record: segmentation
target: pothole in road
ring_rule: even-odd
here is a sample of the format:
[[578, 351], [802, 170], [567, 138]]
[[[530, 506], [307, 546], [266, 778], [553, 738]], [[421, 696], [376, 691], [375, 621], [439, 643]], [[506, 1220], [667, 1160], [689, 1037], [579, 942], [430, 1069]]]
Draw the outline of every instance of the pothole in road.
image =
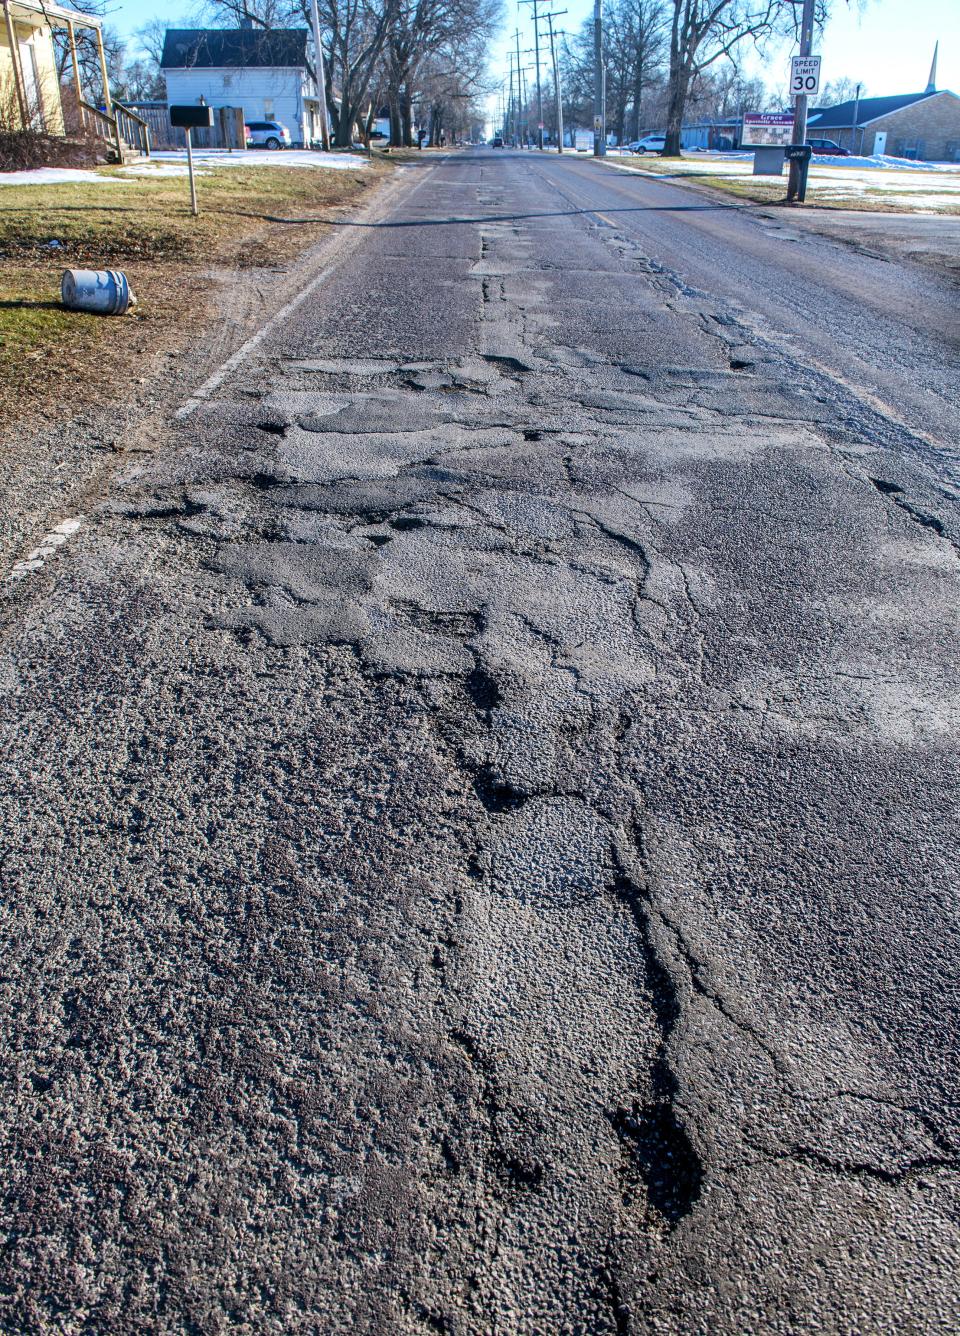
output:
[[639, 1177], [651, 1212], [662, 1219], [672, 1228], [690, 1211], [700, 1194], [702, 1168], [687, 1135], [668, 1102], [657, 1102], [641, 1105], [635, 1101], [631, 1108], [619, 1107], [607, 1116], [624, 1149], [627, 1180]]
[[490, 766], [482, 766], [473, 777], [473, 786], [477, 796], [487, 811], [493, 813], [516, 812], [528, 802], [528, 796], [508, 782], [498, 778]]

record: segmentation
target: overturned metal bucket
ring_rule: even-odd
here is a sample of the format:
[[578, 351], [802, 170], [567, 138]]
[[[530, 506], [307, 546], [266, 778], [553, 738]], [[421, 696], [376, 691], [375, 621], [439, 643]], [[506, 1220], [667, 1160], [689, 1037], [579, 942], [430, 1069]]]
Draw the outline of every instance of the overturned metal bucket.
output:
[[119, 271], [96, 271], [76, 269], [66, 269], [63, 274], [61, 284], [61, 298], [64, 305], [70, 309], [108, 315], [123, 315], [137, 302], [125, 274]]

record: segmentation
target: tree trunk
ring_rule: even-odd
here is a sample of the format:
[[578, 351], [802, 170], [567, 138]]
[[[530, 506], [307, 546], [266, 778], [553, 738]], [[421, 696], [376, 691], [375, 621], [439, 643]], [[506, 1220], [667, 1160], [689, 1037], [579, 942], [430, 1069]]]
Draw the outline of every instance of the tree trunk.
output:
[[341, 102], [340, 111], [337, 122], [334, 142], [336, 147], [349, 148], [352, 143], [352, 133], [354, 117], [354, 110], [344, 98]]
[[668, 110], [664, 154], [668, 156], [680, 156], [680, 134], [686, 101], [687, 83], [685, 29], [686, 13], [683, 0], [673, 0], [673, 14], [671, 30], [668, 84]]
[[405, 88], [401, 103], [402, 129], [402, 141], [405, 147], [414, 147], [412, 123], [412, 103], [409, 88]]
[[631, 129], [630, 133], [632, 142], [640, 139], [640, 108], [643, 82], [642, 77], [642, 61], [638, 55], [635, 77], [633, 82], [632, 99]]
[[442, 131], [442, 106], [438, 104], [432, 104], [430, 112], [429, 141], [429, 147], [439, 147]]
[[391, 87], [389, 95], [390, 143], [394, 148], [405, 144], [401, 114], [400, 94], [398, 90]]
[[690, 71], [685, 65], [678, 62], [676, 69], [671, 69], [668, 88], [668, 106], [665, 147], [664, 156], [679, 156], [681, 151], [680, 140], [690, 81]]

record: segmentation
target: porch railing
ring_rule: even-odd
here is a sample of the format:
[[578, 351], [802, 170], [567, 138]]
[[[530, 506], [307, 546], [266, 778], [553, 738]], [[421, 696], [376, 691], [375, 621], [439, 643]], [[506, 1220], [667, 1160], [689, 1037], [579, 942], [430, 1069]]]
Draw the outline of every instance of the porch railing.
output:
[[130, 108], [118, 102], [114, 98], [113, 106], [118, 127], [123, 140], [132, 148], [136, 149], [145, 156], [150, 156], [150, 132], [148, 122], [141, 116]]
[[110, 114], [88, 102], [80, 101], [81, 122], [87, 132], [113, 146], [120, 162], [123, 157], [124, 146], [135, 149], [146, 156], [150, 154], [150, 143], [149, 128], [146, 121], [136, 113], [117, 102], [113, 101], [114, 115]]

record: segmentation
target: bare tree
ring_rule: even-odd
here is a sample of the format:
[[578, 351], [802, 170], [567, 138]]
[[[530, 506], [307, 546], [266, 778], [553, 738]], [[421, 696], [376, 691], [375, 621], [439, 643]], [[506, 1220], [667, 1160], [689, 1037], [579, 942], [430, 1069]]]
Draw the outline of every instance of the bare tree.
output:
[[564, 34], [558, 56], [562, 92], [565, 109], [565, 124], [572, 130], [579, 125], [586, 125], [592, 122], [593, 108], [593, 23], [586, 21], [571, 39]]
[[[378, 69], [390, 29], [396, 0], [325, 0], [321, 7], [321, 23], [328, 36], [329, 45], [326, 50], [328, 79], [328, 103], [333, 131], [333, 141], [337, 147], [350, 147], [354, 126], [363, 117], [369, 117], [368, 95], [376, 80]], [[339, 90], [339, 101], [333, 94], [334, 88]], [[306, 10], [308, 0], [300, 0]]]
[[[458, 31], [451, 31], [441, 48], [427, 56], [419, 73], [418, 97], [421, 126], [426, 121], [428, 140], [432, 147], [445, 142], [456, 142], [471, 132], [476, 123], [485, 120], [483, 100], [494, 89], [487, 72], [488, 29], [480, 11], [476, 26], [465, 25]], [[494, 27], [499, 16], [499, 0], [486, 10]]]
[[123, 100], [140, 101], [162, 99], [165, 95], [165, 86], [163, 78], [158, 69], [152, 61], [144, 59], [136, 59], [126, 64], [121, 79], [118, 83], [119, 94]]
[[607, 126], [613, 129], [620, 144], [627, 138], [637, 139], [640, 134], [643, 98], [648, 88], [663, 81], [666, 44], [663, 0], [613, 0], [606, 12], [604, 30], [604, 50], [607, 73]]
[[[502, 19], [502, 0], [395, 0], [385, 52], [386, 78], [391, 126], [391, 143], [412, 145], [412, 105], [418, 93], [418, 75], [431, 58], [438, 58], [429, 75], [435, 84], [438, 78], [452, 88], [451, 77], [466, 89], [486, 62], [486, 47]], [[462, 90], [448, 95], [468, 99], [475, 95]]]
[[[828, 106], [834, 106], [847, 101], [853, 101], [857, 95], [858, 82], [847, 75], [826, 84], [818, 99], [819, 105]], [[866, 85], [861, 83], [859, 87], [861, 97], [866, 96]]]
[[759, 111], [767, 110], [770, 98], [763, 80], [758, 78], [745, 79], [737, 68], [728, 61], [723, 61], [699, 73], [691, 87], [688, 102], [688, 111], [693, 110], [698, 117], [721, 120], [738, 116], [746, 110]]
[[679, 155], [681, 130], [688, 98], [695, 79], [717, 61], [726, 59], [737, 65], [740, 51], [745, 42], [759, 47], [771, 36], [789, 31], [799, 20], [798, 0], [667, 0], [670, 17], [668, 100], [665, 154]]
[[137, 50], [142, 53], [159, 70], [161, 63], [167, 28], [185, 27], [189, 25], [159, 18], [153, 18], [135, 30], [135, 42]]
[[201, 26], [201, 20], [194, 14], [177, 18], [153, 18], [135, 30], [133, 47], [136, 54], [127, 71], [128, 82], [134, 82], [145, 89], [149, 87], [154, 91], [130, 92], [129, 97], [136, 99], [165, 97], [165, 89], [161, 69], [162, 58], [167, 30], [173, 28], [187, 29]]
[[289, 0], [207, 0], [207, 6], [222, 27], [239, 27], [247, 20], [264, 29], [282, 28], [288, 26], [293, 15], [296, 11], [296, 6]]
[[[604, 61], [607, 73], [607, 124], [619, 141], [640, 136], [645, 94], [663, 84], [665, 74], [666, 30], [664, 0], [611, 0], [604, 13]], [[562, 49], [563, 84], [574, 122], [589, 124], [593, 115], [594, 34], [592, 20], [586, 20], [573, 39], [573, 49], [565, 42]]]

